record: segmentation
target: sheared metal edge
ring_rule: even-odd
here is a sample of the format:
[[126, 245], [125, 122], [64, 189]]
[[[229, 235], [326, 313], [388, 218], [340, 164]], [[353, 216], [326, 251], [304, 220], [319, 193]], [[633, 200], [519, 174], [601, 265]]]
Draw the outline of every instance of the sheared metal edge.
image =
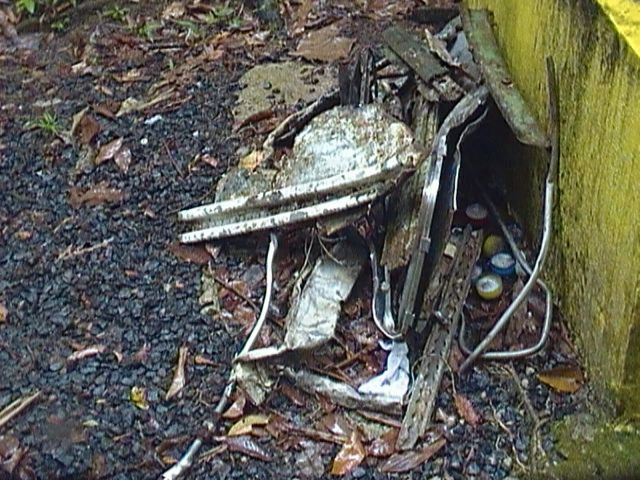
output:
[[308, 182], [259, 193], [255, 195], [241, 197], [214, 203], [179, 212], [178, 219], [182, 221], [190, 221], [208, 219], [218, 215], [227, 215], [231, 213], [245, 211], [251, 209], [265, 207], [273, 207], [296, 201], [305, 200], [315, 196], [325, 195], [362, 187], [364, 185], [376, 183], [389, 176], [397, 176], [401, 171], [403, 166], [399, 161], [397, 156], [393, 156], [381, 165], [376, 165], [357, 170], [349, 171], [313, 182]]
[[297, 386], [308, 393], [313, 395], [318, 394], [325, 396], [337, 404], [344, 407], [352, 409], [360, 409], [377, 411], [390, 414], [397, 414], [401, 413], [402, 404], [395, 397], [391, 397], [380, 395], [362, 394], [348, 384], [336, 381], [320, 375], [315, 374], [307, 370], [296, 370], [292, 368], [285, 368], [285, 373], [290, 380]]
[[461, 311], [470, 288], [470, 278], [473, 267], [479, 256], [483, 236], [479, 233], [472, 235], [471, 228], [467, 227], [453, 264], [438, 307], [434, 313], [436, 319], [417, 368], [413, 388], [398, 437], [397, 448], [404, 450], [413, 448], [418, 440], [425, 434], [433, 412], [435, 401], [444, 372], [455, 333], [460, 322]]
[[401, 331], [406, 333], [414, 322], [417, 295], [426, 256], [430, 249], [432, 236], [430, 231], [440, 184], [442, 165], [447, 153], [447, 136], [452, 129], [461, 125], [466, 121], [487, 101], [488, 91], [486, 87], [482, 85], [462, 98], [445, 119], [436, 136], [431, 152], [429, 162], [430, 170], [423, 186], [420, 210], [417, 230], [419, 234], [409, 265], [401, 297], [399, 312], [399, 323]]
[[[418, 235], [418, 224], [421, 193], [431, 165], [432, 156], [427, 155], [419, 165], [414, 175], [406, 180], [403, 186], [396, 191], [397, 199], [390, 209], [393, 213], [388, 221], [383, 249], [379, 264], [392, 270], [407, 265], [411, 257], [411, 249], [416, 244]], [[438, 130], [438, 104], [428, 102], [419, 96], [414, 119], [416, 139], [423, 146], [431, 146]]]
[[490, 25], [489, 14], [486, 10], [463, 9], [461, 14], [464, 30], [475, 59], [479, 64], [484, 78], [496, 104], [518, 140], [524, 144], [545, 149], [550, 143], [549, 139], [534, 117], [524, 99], [513, 82], [505, 62], [501, 55]]
[[227, 224], [214, 226], [186, 233], [180, 235], [180, 243], [194, 243], [206, 240], [224, 238], [259, 231], [277, 228], [304, 222], [350, 209], [371, 202], [391, 188], [392, 184], [381, 184], [371, 189], [295, 210], [280, 213], [250, 220]]

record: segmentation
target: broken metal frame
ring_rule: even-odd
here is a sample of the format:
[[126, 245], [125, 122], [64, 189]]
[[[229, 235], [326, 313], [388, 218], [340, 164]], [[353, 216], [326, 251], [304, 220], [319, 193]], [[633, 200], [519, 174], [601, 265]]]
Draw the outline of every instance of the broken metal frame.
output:
[[[552, 57], [546, 57], [548, 100], [548, 113], [551, 132], [551, 143], [549, 165], [545, 183], [542, 238], [539, 252], [532, 270], [528, 264], [524, 256], [518, 248], [503, 221], [499, 222], [517, 260], [529, 275], [527, 282], [514, 300], [503, 313], [491, 330], [469, 355], [460, 368], [459, 373], [464, 372], [477, 358], [496, 359], [501, 360], [519, 358], [535, 353], [543, 347], [546, 341], [550, 330], [552, 314], [552, 303], [551, 294], [546, 285], [538, 279], [545, 261], [550, 245], [552, 230], [552, 217], [554, 201], [556, 176], [558, 172], [560, 131], [559, 120], [559, 104], [557, 86], [557, 80], [554, 63]], [[540, 339], [534, 346], [516, 351], [489, 352], [483, 353], [508, 322], [513, 314], [527, 297], [536, 283], [540, 285], [545, 291], [547, 308]], [[496, 215], [498, 209], [489, 201], [490, 207]]]
[[255, 208], [279, 206], [291, 202], [306, 200], [314, 196], [320, 196], [356, 188], [379, 181], [390, 175], [394, 176], [402, 171], [403, 166], [394, 155], [382, 165], [376, 165], [327, 177], [317, 181], [301, 183], [263, 192], [253, 195], [235, 198], [201, 206], [179, 212], [178, 217], [179, 221], [192, 221], [203, 220], [215, 216], [247, 211]]
[[213, 226], [180, 235], [180, 242], [185, 243], [196, 243], [204, 240], [217, 239], [263, 230], [268, 230], [284, 226], [307, 221], [351, 209], [371, 202], [390, 188], [392, 184], [383, 184], [369, 189], [302, 208], [292, 211], [287, 211], [249, 220]]
[[414, 325], [417, 299], [419, 287], [426, 258], [429, 252], [432, 241], [431, 225], [440, 188], [440, 179], [443, 163], [447, 153], [447, 141], [448, 135], [453, 129], [462, 125], [485, 103], [488, 97], [488, 90], [484, 85], [479, 87], [463, 97], [456, 105], [445, 119], [436, 136], [430, 156], [431, 166], [423, 186], [418, 226], [419, 238], [410, 261], [401, 296], [398, 316], [399, 330], [404, 334]]

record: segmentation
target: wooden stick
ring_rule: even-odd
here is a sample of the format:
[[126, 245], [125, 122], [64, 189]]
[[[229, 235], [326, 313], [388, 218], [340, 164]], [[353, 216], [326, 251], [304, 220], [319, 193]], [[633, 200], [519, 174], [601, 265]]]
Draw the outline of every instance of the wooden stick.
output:
[[0, 428], [1, 428], [27, 408], [31, 405], [38, 399], [42, 392], [38, 391], [37, 392], [28, 397], [13, 402], [0, 413]]

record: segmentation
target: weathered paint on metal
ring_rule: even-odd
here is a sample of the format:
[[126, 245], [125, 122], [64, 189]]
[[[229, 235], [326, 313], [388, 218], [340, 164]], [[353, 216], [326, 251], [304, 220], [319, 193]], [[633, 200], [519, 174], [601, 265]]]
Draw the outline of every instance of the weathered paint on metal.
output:
[[462, 18], [465, 31], [475, 59], [479, 64], [487, 85], [496, 104], [519, 141], [527, 145], [538, 147], [545, 147], [549, 146], [549, 140], [531, 112], [527, 104], [514, 83], [502, 57], [491, 28], [488, 12], [484, 10], [463, 10]]

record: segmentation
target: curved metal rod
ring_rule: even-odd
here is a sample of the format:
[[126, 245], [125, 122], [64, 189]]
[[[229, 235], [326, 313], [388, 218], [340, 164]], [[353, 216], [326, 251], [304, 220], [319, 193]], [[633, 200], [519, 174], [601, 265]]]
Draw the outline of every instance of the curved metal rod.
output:
[[365, 241], [369, 249], [370, 265], [372, 273], [372, 283], [373, 283], [371, 304], [372, 316], [375, 324], [380, 331], [388, 338], [392, 340], [397, 340], [402, 338], [402, 333], [397, 330], [396, 322], [393, 316], [392, 307], [390, 274], [389, 270], [386, 266], [382, 269], [384, 277], [382, 280], [376, 251], [373, 243], [368, 237]]
[[273, 285], [273, 262], [276, 251], [278, 247], [278, 242], [276, 234], [272, 232], [270, 235], [270, 241], [266, 263], [266, 290], [262, 307], [259, 318], [254, 325], [251, 333], [237, 357], [240, 357], [247, 354], [253, 346], [267, 317], [271, 301]]
[[[549, 122], [551, 126], [551, 146], [550, 159], [545, 186], [542, 240], [539, 253], [533, 268], [528, 271], [530, 276], [522, 290], [502, 315], [488, 334], [476, 347], [461, 366], [459, 372], [464, 372], [484, 351], [506, 325], [513, 314], [528, 295], [537, 282], [549, 249], [552, 230], [552, 216], [554, 200], [555, 180], [558, 171], [559, 153], [559, 107], [557, 93], [555, 67], [552, 59], [548, 56], [546, 60], [547, 72], [549, 107]], [[544, 324], [541, 340], [533, 348], [535, 352], [537, 347], [543, 345], [550, 328], [550, 320]], [[512, 352], [491, 352], [494, 357], [502, 359], [511, 358]], [[517, 247], [513, 252], [520, 262], [524, 257]], [[550, 295], [547, 288], [547, 305], [550, 301]], [[495, 204], [492, 209], [496, 213]], [[507, 239], [512, 238], [509, 233]]]
[[506, 325], [513, 314], [527, 297], [537, 281], [545, 260], [549, 247], [552, 225], [551, 221], [553, 189], [553, 183], [548, 182], [546, 187], [545, 200], [543, 233], [540, 251], [530, 275], [522, 290], [504, 312], [491, 330], [482, 341], [478, 344], [474, 350], [460, 367], [460, 374], [469, 367], [483, 352]]

